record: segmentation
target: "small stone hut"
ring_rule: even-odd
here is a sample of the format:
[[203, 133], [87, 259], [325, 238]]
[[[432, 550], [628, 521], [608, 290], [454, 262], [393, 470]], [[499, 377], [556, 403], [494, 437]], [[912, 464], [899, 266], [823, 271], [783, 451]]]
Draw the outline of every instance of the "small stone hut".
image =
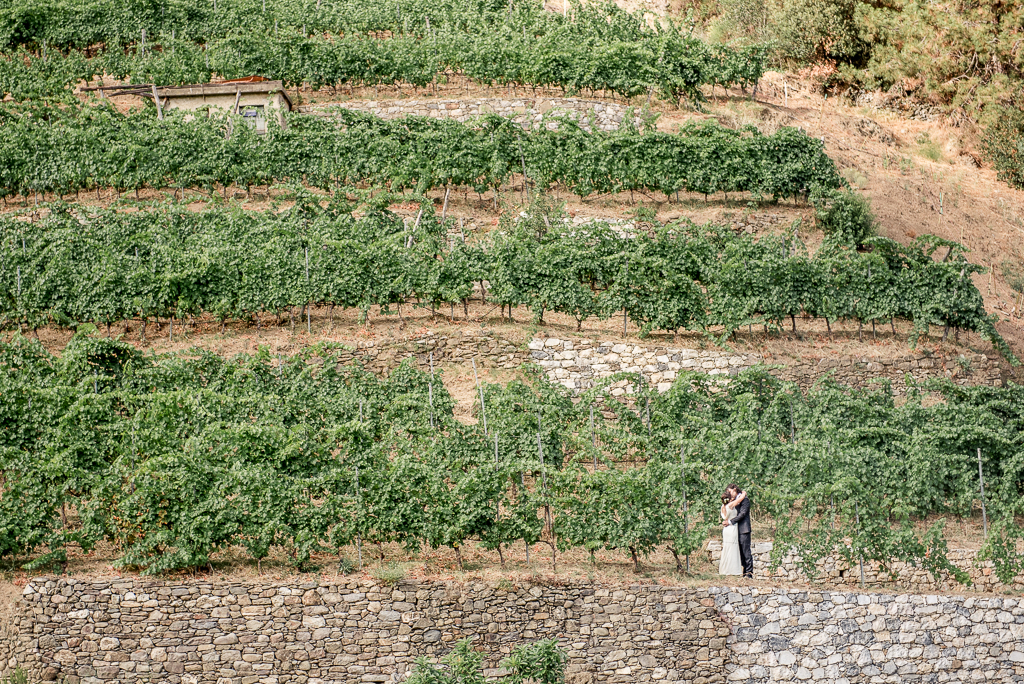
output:
[[161, 87], [153, 88], [151, 92], [143, 92], [139, 94], [155, 99], [157, 106], [164, 112], [172, 110], [195, 111], [217, 109], [239, 115], [259, 133], [265, 133], [268, 119], [273, 116], [277, 118], [280, 125], [285, 125], [284, 112], [292, 110], [292, 103], [280, 80], [267, 80], [261, 77], [248, 78], [203, 84]]

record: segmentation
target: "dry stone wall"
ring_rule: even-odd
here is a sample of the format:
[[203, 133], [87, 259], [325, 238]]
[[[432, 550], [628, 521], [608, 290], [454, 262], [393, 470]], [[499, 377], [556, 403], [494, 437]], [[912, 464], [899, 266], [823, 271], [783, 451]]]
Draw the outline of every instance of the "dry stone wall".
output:
[[341, 363], [359, 362], [372, 372], [384, 374], [389, 372], [408, 359], [414, 359], [417, 365], [427, 369], [432, 354], [434, 364], [462, 364], [469, 365], [474, 361], [480, 367], [517, 368], [529, 358], [527, 352], [518, 345], [507, 340], [478, 331], [461, 334], [443, 335], [429, 334], [416, 338], [388, 341], [369, 341], [360, 343], [349, 350], [340, 352], [337, 357]]
[[795, 382], [806, 390], [819, 379], [830, 373], [840, 383], [856, 387], [865, 387], [875, 380], [883, 379], [891, 381], [895, 394], [902, 395], [907, 392], [907, 376], [917, 383], [936, 378], [947, 378], [959, 385], [1003, 386], [1008, 376], [1009, 368], [997, 359], [981, 354], [934, 354], [921, 352], [894, 357], [843, 356], [839, 357], [810, 358], [764, 359], [767, 364], [783, 364], [782, 368], [771, 372], [784, 380]]
[[1024, 681], [1024, 606], [1015, 598], [885, 594], [750, 587], [673, 588], [658, 586], [602, 587], [584, 584], [522, 586], [445, 582], [401, 583], [391, 586], [356, 580], [254, 584], [38, 578], [29, 584], [9, 626], [18, 632], [0, 669], [5, 674], [19, 663], [45, 682], [62, 678], [70, 684], [113, 682], [165, 682], [169, 684], [321, 684], [403, 681], [417, 656], [440, 657], [459, 639], [470, 638], [486, 654], [485, 675], [495, 681], [505, 675], [498, 663], [515, 645], [554, 636], [569, 653], [568, 684], [655, 682], [805, 682], [839, 684], [915, 682]]
[[[375, 373], [387, 373], [411, 357], [424, 369], [428, 366], [431, 352], [435, 364], [470, 364], [474, 359], [478, 366], [512, 369], [530, 361], [541, 366], [549, 378], [574, 390], [589, 389], [598, 380], [620, 372], [643, 373], [645, 380], [665, 392], [680, 372], [699, 371], [725, 379], [757, 364], [768, 364], [773, 374], [781, 379], [794, 382], [805, 390], [830, 373], [837, 382], [856, 387], [866, 387], [878, 379], [890, 380], [896, 395], [906, 394], [909, 376], [914, 384], [935, 378], [948, 378], [961, 385], [1002, 386], [1009, 371], [1001, 361], [979, 354], [970, 355], [915, 353], [893, 358], [875, 357], [775, 358], [754, 354], [585, 339], [562, 339], [538, 336], [524, 345], [481, 330], [447, 335], [428, 334], [415, 338], [361, 343], [338, 357], [341, 362], [358, 361]], [[621, 381], [611, 389], [615, 396], [634, 391], [628, 381]]]
[[[306, 107], [299, 111], [328, 116], [332, 107], [368, 112], [385, 119], [393, 119], [411, 115], [435, 118], [450, 118], [464, 122], [488, 114], [494, 114], [511, 119], [528, 130], [540, 126], [557, 129], [556, 117], [565, 117], [577, 121], [586, 131], [595, 128], [605, 131], [616, 131], [631, 113], [630, 108], [618, 104], [574, 98], [484, 98], [463, 100], [445, 100], [423, 99], [362, 101], [358, 100], [334, 104], [324, 107]], [[635, 107], [631, 109], [635, 126], [640, 126], [641, 120]]]
[[[888, 569], [882, 569], [876, 562], [864, 562], [864, 585], [875, 588], [900, 589], [925, 592], [962, 590], [966, 588], [950, 577], [935, 578], [923, 569], [904, 562], [893, 563]], [[1024, 576], [1018, 576], [1011, 586], [1003, 585], [996, 576], [991, 561], [977, 561], [977, 551], [964, 549], [949, 549], [946, 557], [955, 565], [966, 572], [972, 580], [971, 590], [986, 592], [1024, 591]], [[770, 570], [770, 557], [773, 547], [773, 542], [755, 542], [751, 548], [754, 561], [754, 577], [761, 580], [807, 583], [809, 578], [798, 565], [799, 557], [791, 552], [783, 557], [778, 568]], [[816, 562], [817, 573], [813, 580], [815, 586], [847, 588], [857, 587], [861, 583], [860, 565], [856, 563], [851, 566], [844, 558], [829, 557]], [[722, 550], [722, 541], [713, 539], [708, 542], [706, 550], [714, 564], [718, 563]]]
[[953, 596], [872, 594], [742, 587], [710, 589], [723, 618], [731, 627], [730, 649], [732, 656], [725, 673], [729, 682], [829, 682], [835, 684], [929, 682], [1018, 682], [1024, 680], [1024, 608], [1018, 599]]
[[440, 657], [458, 640], [470, 637], [487, 655], [485, 672], [490, 678], [504, 675], [498, 664], [516, 645], [554, 637], [569, 651], [568, 681], [578, 684], [593, 682], [720, 682], [726, 664], [728, 627], [719, 620], [714, 601], [706, 592], [651, 586], [612, 588], [589, 585], [535, 586], [441, 583], [382, 585], [356, 580], [299, 584], [181, 583], [134, 580], [94, 581], [46, 578], [34, 581], [23, 591], [21, 616], [15, 622], [21, 634], [14, 658], [34, 673], [63, 678], [70, 684], [159, 681], [174, 684], [217, 682], [221, 684], [322, 684], [338, 682], [395, 682], [405, 678], [417, 656]]
[[[727, 378], [758, 364], [768, 364], [772, 373], [781, 379], [794, 382], [806, 390], [829, 373], [840, 383], [863, 388], [876, 379], [891, 380], [895, 394], [906, 394], [908, 374], [917, 384], [928, 379], [946, 377], [961, 385], [1002, 385], [1005, 370], [999, 362], [980, 354], [963, 356], [920, 353], [893, 358], [859, 357], [834, 357], [815, 359], [767, 359], [761, 355], [669, 347], [584, 339], [568, 340], [538, 337], [529, 342], [530, 360], [544, 368], [549, 378], [575, 390], [591, 388], [596, 380], [620, 372], [643, 373], [645, 380], [665, 392], [680, 372], [697, 371]], [[629, 393], [631, 389], [625, 380], [613, 390], [613, 394]]]
[[[714, 351], [643, 346], [609, 341], [544, 339], [537, 338], [529, 342], [530, 360], [544, 368], [549, 378], [575, 390], [592, 388], [595, 381], [621, 372], [642, 373], [646, 380], [663, 392], [668, 390], [679, 372], [701, 371], [711, 375], [731, 376], [759, 362], [759, 356]], [[633, 387], [626, 381], [620, 381], [610, 392], [616, 396], [632, 392]]]

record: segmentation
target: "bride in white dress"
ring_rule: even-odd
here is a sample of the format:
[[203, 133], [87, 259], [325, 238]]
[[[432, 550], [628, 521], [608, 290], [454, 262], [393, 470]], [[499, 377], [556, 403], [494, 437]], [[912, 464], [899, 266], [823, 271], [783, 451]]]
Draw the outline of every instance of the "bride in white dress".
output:
[[[738, 540], [738, 529], [734, 524], [723, 527], [723, 545], [719, 568], [719, 575], [742, 575], [743, 571]], [[721, 517], [722, 521], [732, 520], [736, 514], [736, 506], [745, 498], [745, 493], [741, 493], [734, 501], [727, 494], [722, 497]]]

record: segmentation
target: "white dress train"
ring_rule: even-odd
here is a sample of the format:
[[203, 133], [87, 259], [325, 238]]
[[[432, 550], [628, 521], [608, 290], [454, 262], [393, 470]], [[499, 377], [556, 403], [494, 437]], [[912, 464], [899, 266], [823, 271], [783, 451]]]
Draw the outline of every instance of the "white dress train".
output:
[[[743, 571], [739, 546], [738, 541], [738, 529], [734, 524], [723, 528], [723, 543], [722, 554], [720, 559], [719, 570], [719, 575], [742, 575]], [[736, 516], [736, 508], [728, 509], [728, 519], [731, 520]]]

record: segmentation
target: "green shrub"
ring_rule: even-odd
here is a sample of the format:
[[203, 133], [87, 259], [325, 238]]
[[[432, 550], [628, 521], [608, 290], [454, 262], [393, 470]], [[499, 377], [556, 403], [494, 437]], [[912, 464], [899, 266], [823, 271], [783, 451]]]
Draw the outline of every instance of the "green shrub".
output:
[[415, 663], [414, 670], [407, 680], [408, 684], [485, 684], [486, 681], [482, 674], [483, 653], [473, 650], [469, 638], [458, 642], [448, 654], [441, 658], [439, 664], [430, 663], [425, 657], [418, 658]]
[[817, 63], [832, 59], [851, 60], [865, 49], [859, 37], [855, 17], [856, 2], [852, 0], [783, 0], [773, 16], [774, 29], [780, 56], [801, 63]]
[[1017, 189], [1024, 189], [1024, 112], [1015, 110], [1004, 110], [994, 124], [985, 131], [982, 141], [982, 148], [985, 158], [992, 163], [996, 170], [998, 178]]
[[502, 662], [502, 666], [510, 672], [509, 683], [514, 684], [522, 684], [530, 680], [536, 684], [563, 684], [565, 680], [565, 673], [567, 658], [567, 652], [560, 648], [556, 639], [550, 639], [516, 647], [507, 659]]
[[928, 132], [925, 132], [916, 139], [919, 145], [918, 149], [920, 156], [935, 162], [940, 162], [944, 161], [944, 157], [940, 147], [936, 142], [932, 140]]
[[23, 669], [19, 667], [14, 670], [9, 676], [0, 678], [0, 684], [28, 684], [28, 679], [27, 675]]
[[1019, 294], [1024, 294], [1024, 265], [1008, 259], [1002, 262], [1001, 267], [1002, 274], [1011, 288]]
[[856, 17], [857, 2], [853, 0], [777, 0], [773, 2], [758, 0], [718, 0], [719, 18], [712, 30], [712, 38], [724, 41], [756, 41], [769, 46], [776, 60], [798, 64], [814, 64], [837, 60], [841, 62], [859, 61], [868, 49], [859, 35]]
[[812, 194], [811, 199], [816, 208], [817, 224], [830, 239], [854, 246], [859, 246], [877, 233], [877, 222], [868, 200], [860, 194], [850, 191], [826, 191]]

